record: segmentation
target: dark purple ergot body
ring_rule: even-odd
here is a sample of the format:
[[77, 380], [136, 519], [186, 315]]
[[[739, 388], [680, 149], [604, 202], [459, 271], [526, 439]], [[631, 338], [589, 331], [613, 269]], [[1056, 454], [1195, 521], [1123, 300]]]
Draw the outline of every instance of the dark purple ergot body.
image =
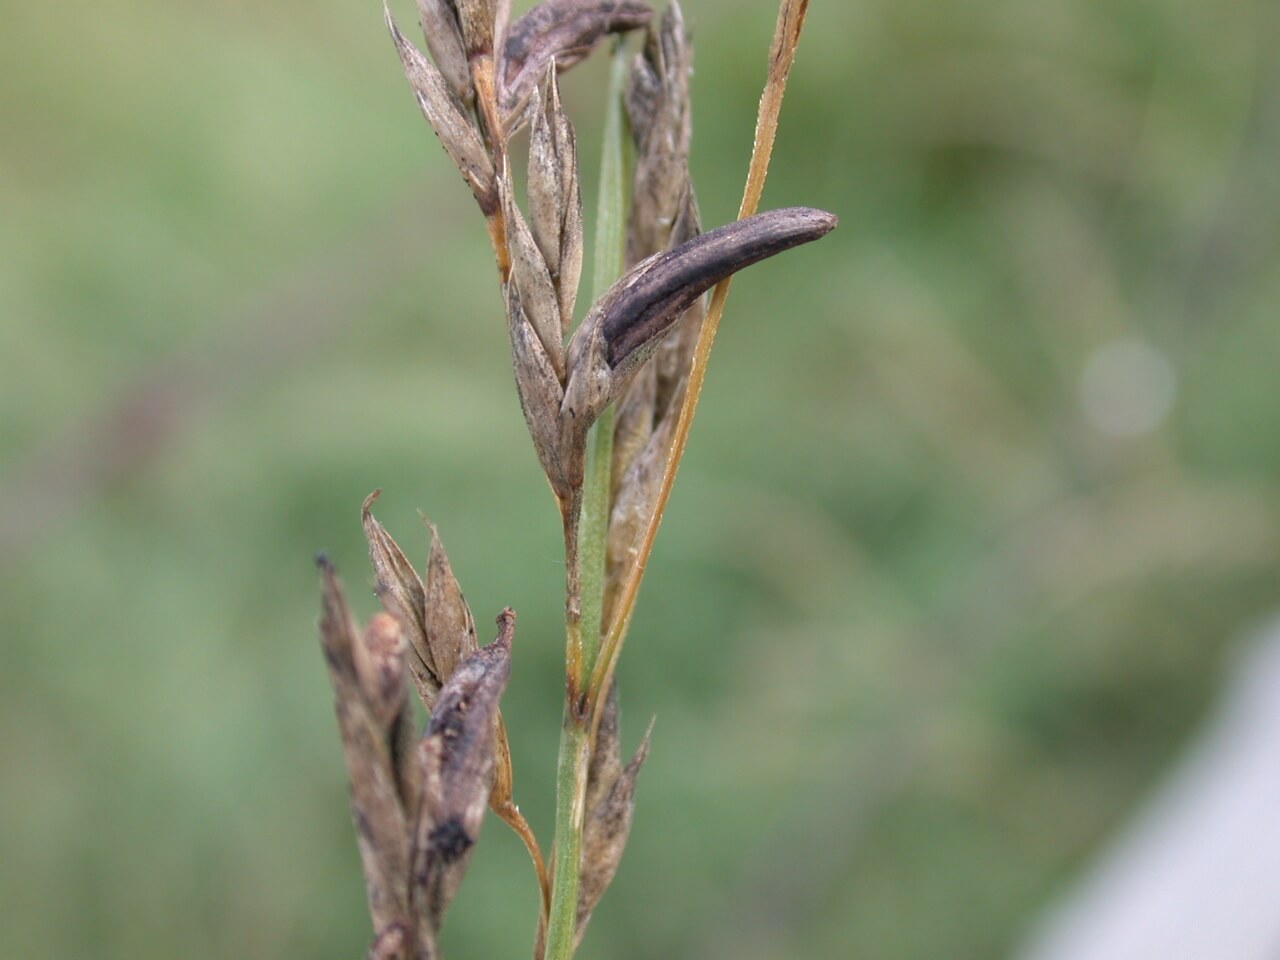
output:
[[835, 215], [808, 207], [793, 207], [766, 212], [714, 229], [636, 266], [633, 278], [624, 277], [615, 298], [605, 306], [602, 330], [607, 350], [606, 359], [613, 370], [629, 367], [644, 356], [644, 348], [656, 342], [697, 298], [724, 278], [748, 266], [799, 245], [821, 238], [838, 224]]

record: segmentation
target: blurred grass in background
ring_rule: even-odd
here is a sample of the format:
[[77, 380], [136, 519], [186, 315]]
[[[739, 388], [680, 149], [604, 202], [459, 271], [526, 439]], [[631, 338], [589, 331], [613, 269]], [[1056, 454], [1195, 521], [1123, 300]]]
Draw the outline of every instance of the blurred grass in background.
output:
[[[818, 0], [793, 78], [765, 206], [805, 203], [838, 212], [843, 226], [829, 241], [746, 273], [735, 289], [698, 427], [651, 569], [621, 674], [631, 743], [652, 711], [659, 719], [626, 864], [590, 931], [583, 957], [991, 957], [1003, 952], [1155, 780], [1204, 709], [1234, 635], [1276, 605], [1280, 552], [1280, 249], [1280, 8], [1265, 2]], [[483, 225], [407, 92], [375, 3], [171, 3], [12, 4], [0, 35], [0, 490], [0, 757], [0, 954], [4, 957], [358, 957], [369, 939], [339, 747], [314, 630], [318, 592], [310, 555], [327, 548], [353, 585], [368, 579], [358, 506], [379, 485], [381, 519], [425, 560], [417, 508], [436, 521], [480, 622], [510, 603], [521, 613], [509, 715], [521, 806], [549, 839], [562, 655], [560, 533], [515, 403], [500, 307]], [[694, 172], [708, 226], [735, 213], [775, 9], [770, 3], [688, 0], [697, 53]], [[446, 930], [449, 953], [476, 958], [527, 955], [536, 900], [524, 851], [494, 821]], [[589, 182], [597, 153], [601, 63], [567, 79]], [[1129, 341], [1146, 344], [1149, 365], [1104, 362]]]

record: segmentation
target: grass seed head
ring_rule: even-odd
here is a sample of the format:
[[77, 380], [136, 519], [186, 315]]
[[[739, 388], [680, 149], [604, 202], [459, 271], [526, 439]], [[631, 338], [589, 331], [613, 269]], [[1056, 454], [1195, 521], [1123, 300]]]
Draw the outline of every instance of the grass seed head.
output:
[[[360, 630], [331, 567], [324, 561], [321, 633], [351, 785], [351, 801], [376, 937], [367, 955], [374, 960], [435, 960], [443, 917], [461, 882], [489, 805], [517, 830], [534, 858], [546, 912], [539, 937], [559, 959], [571, 955], [619, 865], [632, 821], [636, 780], [648, 751], [649, 734], [626, 766], [622, 762], [614, 649], [592, 672], [584, 625], [584, 569], [592, 569], [593, 629], [607, 635], [630, 614], [613, 609], [621, 599], [629, 605], [660, 512], [692, 409], [702, 369], [692, 367], [708, 289], [744, 267], [823, 236], [835, 226], [835, 217], [807, 207], [770, 211], [703, 233], [690, 171], [692, 50], [679, 6], [672, 4], [655, 27], [649, 5], [635, 0], [545, 0], [511, 24], [509, 0], [417, 0], [429, 57], [407, 40], [386, 10], [387, 24], [415, 99], [482, 208], [498, 264], [519, 399], [537, 457], [560, 503], [566, 534], [567, 687], [566, 726], [570, 777], [559, 802], [575, 827], [557, 833], [558, 869], [553, 886], [537, 843], [513, 801], [510, 753], [498, 704], [509, 679], [514, 613], [503, 611], [496, 641], [480, 649], [474, 621], [434, 526], [425, 579], [372, 513], [377, 491], [364, 502], [363, 523], [383, 610]], [[625, 244], [623, 275], [598, 298], [570, 338], [585, 252], [576, 134], [561, 102], [558, 73], [583, 60], [606, 35], [648, 27], [645, 45], [613, 88], [627, 111], [635, 152]], [[785, 0], [760, 122], [774, 118], [805, 4]], [[508, 139], [528, 123], [527, 216], [516, 200], [507, 151]], [[588, 431], [610, 404], [618, 404], [612, 432], [601, 434], [599, 473], [585, 486]], [[425, 734], [416, 738], [406, 675], [431, 713]], [[593, 568], [584, 567], [581, 533], [589, 538]], [[752, 161], [756, 197], [763, 168]], [[580, 829], [577, 845], [558, 845]], [[601, 222], [621, 224], [621, 211]], [[577, 889], [560, 881], [577, 875]]]
[[528, 175], [528, 196], [532, 231], [554, 283], [560, 306], [562, 336], [567, 336], [572, 322], [584, 257], [584, 231], [575, 133], [561, 102], [555, 63], [550, 63], [540, 92], [535, 90], [532, 101]]
[[422, 112], [435, 131], [441, 143], [460, 171], [486, 215], [497, 208], [497, 193], [494, 161], [476, 125], [461, 109], [440, 69], [402, 34], [387, 7], [385, 13], [386, 22], [400, 57], [405, 74]]
[[438, 935], [443, 918], [461, 883], [480, 832], [492, 785], [498, 756], [496, 733], [499, 715], [499, 702], [508, 684], [515, 615], [509, 608], [499, 618], [499, 637], [464, 660], [442, 689], [417, 753], [422, 766], [423, 791], [414, 828], [409, 900], [423, 940]]
[[558, 70], [566, 70], [585, 59], [600, 40], [610, 33], [623, 33], [645, 26], [653, 14], [648, 4], [631, 0], [544, 0], [512, 24], [505, 40], [503, 70], [503, 116], [514, 117], [521, 115], [536, 86], [540, 83], [548, 65], [554, 62]]

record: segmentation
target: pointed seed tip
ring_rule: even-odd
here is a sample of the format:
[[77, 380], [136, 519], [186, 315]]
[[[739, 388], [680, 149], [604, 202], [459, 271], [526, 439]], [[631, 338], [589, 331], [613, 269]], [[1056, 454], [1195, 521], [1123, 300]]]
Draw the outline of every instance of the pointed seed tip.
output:
[[817, 219], [826, 226], [828, 232], [839, 225], [839, 218], [836, 214], [816, 209]]
[[495, 621], [498, 627], [498, 634], [493, 643], [509, 649], [513, 643], [516, 614], [512, 608], [506, 607], [498, 616]]
[[430, 537], [430, 544], [429, 549], [433, 556], [437, 550], [443, 551], [443, 544], [439, 534], [437, 525], [433, 522], [423, 513], [419, 511], [420, 518], [428, 530]]
[[505, 607], [496, 619], [495, 623], [499, 626], [501, 634], [508, 635], [513, 632], [516, 619], [516, 612], [510, 607]]
[[650, 747], [651, 738], [656, 722], [656, 713], [651, 718], [643, 738], [636, 750], [631, 762], [639, 765], [644, 763], [647, 758]]
[[834, 229], [839, 224], [839, 219], [835, 214], [816, 208], [804, 206], [797, 206], [774, 212], [776, 213], [787, 214], [810, 225], [819, 236], [824, 235]]

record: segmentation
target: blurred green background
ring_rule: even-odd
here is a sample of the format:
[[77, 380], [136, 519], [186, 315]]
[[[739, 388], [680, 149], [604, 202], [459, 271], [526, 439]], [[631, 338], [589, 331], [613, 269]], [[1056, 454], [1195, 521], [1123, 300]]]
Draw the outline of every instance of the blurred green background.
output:
[[[833, 237], [744, 274], [735, 288], [694, 435], [621, 666], [628, 745], [658, 715], [627, 859], [582, 948], [584, 958], [987, 958], [1006, 952], [1165, 771], [1209, 705], [1236, 635], [1276, 607], [1280, 567], [1280, 7], [1264, 0], [965, 0], [815, 0], [788, 98], [766, 206], [810, 203], [842, 216]], [[0, 42], [0, 622], [0, 957], [360, 957], [369, 935], [329, 690], [317, 646], [315, 552], [328, 550], [369, 614], [360, 500], [381, 486], [380, 518], [421, 561], [428, 545], [416, 510], [436, 521], [480, 623], [509, 603], [520, 612], [514, 679], [507, 702], [520, 803], [548, 842], [562, 653], [559, 525], [519, 417], [488, 243], [478, 214], [411, 100], [374, 2], [9, 3]], [[776, 8], [766, 2], [688, 0], [696, 47], [694, 173], [708, 226], [735, 215]], [[536, 897], [523, 848], [492, 820], [446, 931], [446, 954], [475, 958], [528, 956]], [[565, 78], [592, 198], [604, 71], [597, 61]]]

